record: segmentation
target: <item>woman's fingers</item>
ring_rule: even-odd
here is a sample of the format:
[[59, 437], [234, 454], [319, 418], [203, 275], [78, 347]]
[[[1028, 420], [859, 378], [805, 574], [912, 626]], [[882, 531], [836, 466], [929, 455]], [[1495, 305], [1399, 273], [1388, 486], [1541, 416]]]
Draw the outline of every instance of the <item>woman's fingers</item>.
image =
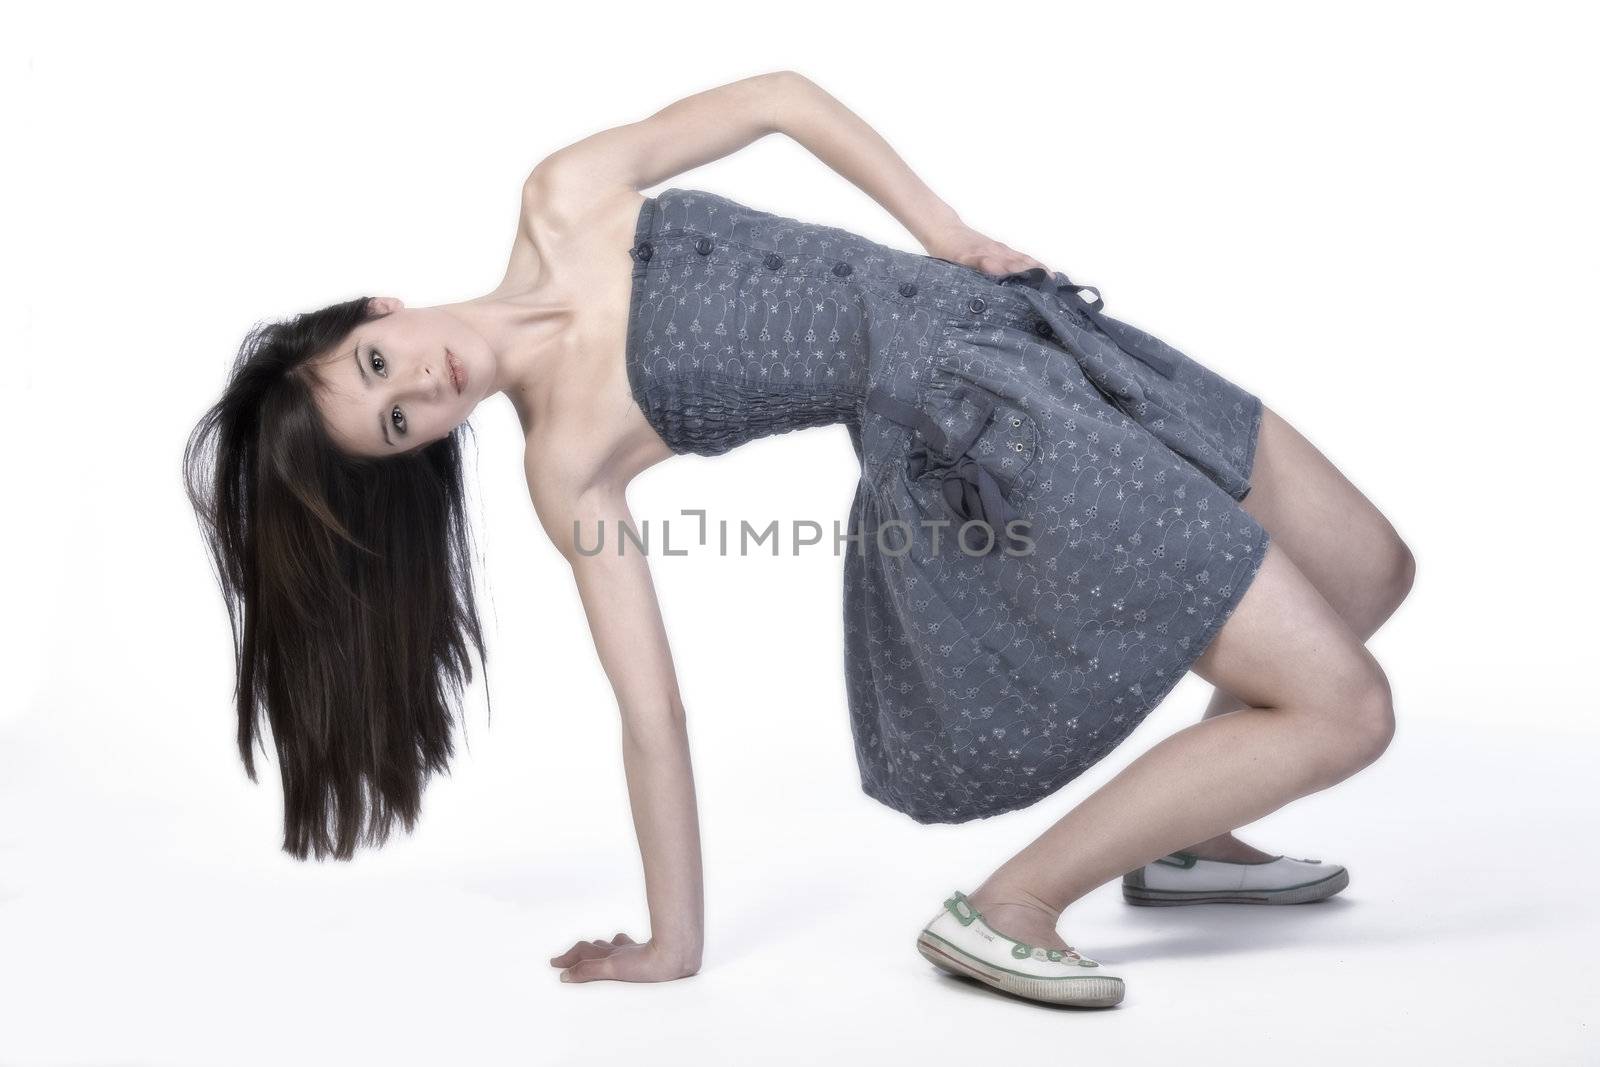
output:
[[1006, 257], [1008, 264], [1008, 271], [1021, 271], [1036, 267], [1045, 268], [1045, 264], [1032, 257], [1006, 246]]
[[639, 944], [619, 933], [620, 943], [612, 945], [609, 954], [579, 960], [561, 972], [560, 979], [564, 982], [586, 982], [600, 980], [635, 982], [655, 982], [670, 981], [689, 976], [698, 970], [698, 964], [692, 969], [687, 968], [677, 954], [656, 950], [652, 943]]
[[997, 242], [999, 246], [992, 255], [986, 258], [985, 272], [1000, 275], [1024, 271], [1034, 267], [1049, 269], [1043, 262]]
[[573, 961], [589, 958], [597, 954], [592, 941], [577, 941], [565, 954], [563, 958], [569, 958]]
[[612, 979], [620, 977], [614, 973], [613, 957], [609, 956], [581, 960], [564, 970], [561, 975], [561, 980], [567, 982], [581, 982], [604, 979]]
[[1049, 272], [1050, 268], [1035, 257], [1027, 255], [1008, 245], [964, 226], [943, 235], [928, 246], [928, 254], [994, 276], [1020, 272], [1037, 267]]
[[565, 967], [582, 960], [590, 959], [604, 956], [615, 950], [615, 946], [603, 941], [578, 941], [568, 951], [551, 959], [552, 966]]
[[638, 944], [624, 932], [619, 932], [609, 941], [597, 939], [577, 942], [566, 952], [549, 960], [552, 966], [566, 968], [580, 961], [607, 957], [622, 946]]

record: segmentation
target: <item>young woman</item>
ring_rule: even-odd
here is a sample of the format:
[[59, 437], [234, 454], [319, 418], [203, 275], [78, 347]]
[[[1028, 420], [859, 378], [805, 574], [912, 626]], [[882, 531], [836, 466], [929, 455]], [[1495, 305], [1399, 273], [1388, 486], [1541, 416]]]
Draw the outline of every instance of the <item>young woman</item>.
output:
[[[952, 893], [916, 941], [937, 966], [1028, 998], [1094, 1007], [1122, 1000], [1124, 980], [1060, 939], [1056, 924], [1070, 903], [1117, 875], [1130, 903], [1305, 902], [1339, 891], [1344, 869], [1260, 851], [1229, 832], [1352, 774], [1383, 752], [1394, 730], [1389, 686], [1363, 643], [1408, 593], [1413, 558], [1388, 522], [1306, 440], [1254, 396], [1151, 336], [1108, 316], [1063, 275], [964, 224], [867, 125], [806, 78], [786, 70], [721, 86], [555, 152], [528, 175], [509, 266], [496, 290], [464, 302], [412, 309], [393, 297], [353, 300], [258, 328], [246, 338], [224, 395], [197, 425], [185, 458], [189, 488], [218, 566], [237, 640], [239, 748], [250, 774], [263, 716], [270, 724], [285, 793], [285, 850], [344, 858], [415, 820], [425, 780], [451, 757], [454, 705], [483, 648], [469, 570], [459, 445], [472, 409], [497, 393], [509, 398], [526, 433], [525, 472], [536, 515], [570, 565], [625, 725], [624, 762], [646, 877], [650, 938], [582, 941], [551, 961], [565, 980], [668, 981], [701, 967], [703, 911], [697, 816], [682, 704], [644, 553], [612, 550], [618, 529], [633, 526], [624, 491], [633, 476], [675, 453], [717, 454], [755, 437], [834, 422], [846, 425], [863, 469], [846, 531], [846, 665], [852, 729], [865, 793], [921, 822], [959, 822], [1021, 808], [1055, 792], [1118, 745], [1191, 668], [1217, 687], [1203, 720], [1156, 744], [968, 894]], [[644, 190], [776, 131], [789, 135], [881, 203], [927, 250], [919, 255], [694, 189]]]

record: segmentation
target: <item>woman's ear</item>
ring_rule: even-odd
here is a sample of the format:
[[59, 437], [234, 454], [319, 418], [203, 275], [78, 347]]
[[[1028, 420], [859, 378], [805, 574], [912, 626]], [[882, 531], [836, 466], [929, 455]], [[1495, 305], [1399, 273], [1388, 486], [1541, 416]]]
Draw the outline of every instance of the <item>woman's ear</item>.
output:
[[401, 309], [405, 306], [402, 300], [392, 297], [374, 297], [369, 302], [369, 306], [380, 314], [387, 315]]

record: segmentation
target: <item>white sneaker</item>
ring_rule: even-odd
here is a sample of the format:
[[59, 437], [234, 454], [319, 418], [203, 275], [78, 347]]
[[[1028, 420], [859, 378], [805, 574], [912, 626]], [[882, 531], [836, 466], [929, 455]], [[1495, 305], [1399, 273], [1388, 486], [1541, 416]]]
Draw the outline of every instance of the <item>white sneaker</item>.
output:
[[991, 928], [962, 892], [956, 891], [917, 937], [917, 950], [932, 964], [955, 975], [974, 979], [1006, 992], [1046, 1003], [1085, 1007], [1109, 1007], [1121, 1001], [1125, 992], [1123, 979], [1108, 973], [1105, 967], [1072, 949], [1065, 951], [1021, 943]]
[[1123, 897], [1129, 905], [1158, 906], [1216, 903], [1296, 904], [1318, 901], [1332, 896], [1348, 886], [1348, 873], [1342, 866], [1280, 855], [1267, 862], [1243, 863], [1203, 859], [1186, 852], [1177, 852], [1123, 875]]

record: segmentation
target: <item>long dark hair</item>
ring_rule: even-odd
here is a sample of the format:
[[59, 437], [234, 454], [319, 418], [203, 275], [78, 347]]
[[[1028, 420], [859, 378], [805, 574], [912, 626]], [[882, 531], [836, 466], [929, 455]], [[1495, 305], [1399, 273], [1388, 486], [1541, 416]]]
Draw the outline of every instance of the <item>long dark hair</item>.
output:
[[428, 776], [447, 769], [461, 696], [473, 677], [470, 649], [485, 663], [483, 639], [473, 590], [470, 535], [464, 512], [463, 447], [466, 423], [438, 441], [402, 455], [368, 458], [344, 453], [334, 444], [313, 401], [312, 360], [342, 344], [354, 329], [383, 315], [365, 296], [252, 328], [241, 345], [223, 395], [194, 426], [183, 456], [183, 477], [222, 587], [234, 639], [238, 749], [249, 777], [257, 781], [253, 749], [262, 737], [262, 718], [270, 725], [284, 790], [284, 852], [349, 860], [362, 842], [382, 846], [397, 821], [413, 830]]

